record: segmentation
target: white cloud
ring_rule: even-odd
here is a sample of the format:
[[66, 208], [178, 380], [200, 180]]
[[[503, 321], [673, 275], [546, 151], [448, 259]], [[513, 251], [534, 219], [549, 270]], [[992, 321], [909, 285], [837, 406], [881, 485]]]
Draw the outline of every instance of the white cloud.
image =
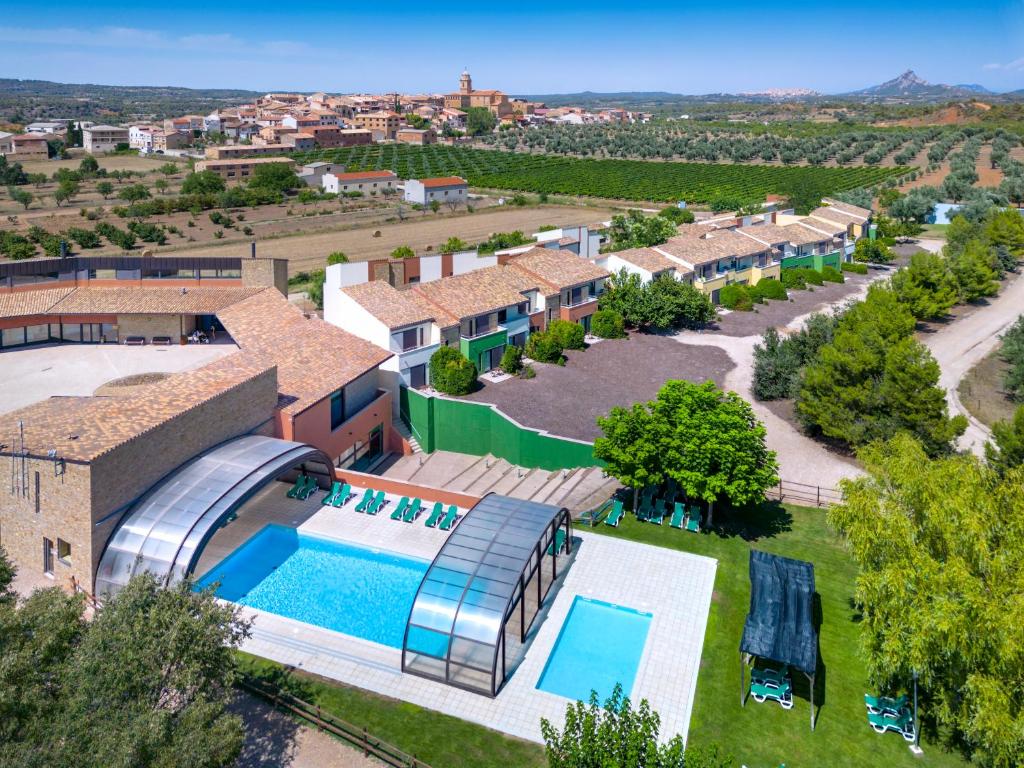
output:
[[1024, 71], [1024, 57], [1022, 57], [1006, 63], [989, 63], [984, 65], [983, 69], [991, 71], [995, 70], [1004, 71]]

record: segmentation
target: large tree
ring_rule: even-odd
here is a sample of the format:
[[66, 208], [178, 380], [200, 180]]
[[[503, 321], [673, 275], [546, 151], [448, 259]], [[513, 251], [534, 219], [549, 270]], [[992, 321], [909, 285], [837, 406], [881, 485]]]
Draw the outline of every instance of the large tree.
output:
[[940, 255], [928, 252], [920, 252], [912, 255], [909, 266], [898, 271], [892, 278], [892, 286], [900, 302], [906, 306], [915, 318], [924, 320], [941, 318], [958, 302], [957, 283], [945, 259]]
[[842, 483], [843, 502], [829, 510], [829, 520], [847, 540], [860, 570], [854, 595], [863, 615], [860, 624], [865, 663], [874, 689], [891, 694], [907, 689], [915, 673], [920, 677], [924, 717], [971, 752], [975, 764], [1004, 768], [1020, 765], [1024, 741], [1024, 580], [1024, 469], [1013, 469], [1001, 478], [970, 453], [931, 460], [921, 445], [905, 434], [884, 443], [874, 443], [859, 453], [869, 475]]
[[204, 171], [191, 173], [186, 176], [182, 184], [181, 190], [182, 194], [192, 194], [215, 193], [222, 192], [226, 187], [225, 180], [213, 171], [205, 170]]
[[1024, 405], [1020, 405], [1015, 411], [1012, 419], [996, 421], [992, 426], [992, 441], [986, 443], [985, 448], [986, 459], [990, 466], [1002, 475], [1017, 467], [1024, 466]]
[[496, 118], [490, 110], [484, 107], [470, 107], [466, 112], [466, 131], [471, 136], [479, 136], [492, 133], [497, 123]]
[[659, 443], [656, 437], [658, 426], [648, 404], [636, 403], [629, 407], [613, 407], [607, 416], [597, 418], [597, 424], [604, 434], [594, 441], [594, 456], [605, 462], [605, 471], [634, 492], [634, 509], [637, 509], [637, 496], [640, 490], [646, 486], [659, 484], [665, 480], [662, 468]]

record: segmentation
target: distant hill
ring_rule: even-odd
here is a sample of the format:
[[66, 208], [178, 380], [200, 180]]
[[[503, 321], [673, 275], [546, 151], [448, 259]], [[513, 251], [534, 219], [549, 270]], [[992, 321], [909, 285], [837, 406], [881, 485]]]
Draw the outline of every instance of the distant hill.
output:
[[995, 93], [995, 92], [979, 84], [958, 84], [952, 87], [971, 91], [978, 94], [990, 95]]
[[842, 97], [847, 97], [877, 100], [923, 101], [950, 100], [961, 98], [968, 98], [978, 95], [981, 86], [956, 86], [930, 83], [920, 77], [912, 70], [907, 70], [895, 78], [877, 85], [838, 95]]

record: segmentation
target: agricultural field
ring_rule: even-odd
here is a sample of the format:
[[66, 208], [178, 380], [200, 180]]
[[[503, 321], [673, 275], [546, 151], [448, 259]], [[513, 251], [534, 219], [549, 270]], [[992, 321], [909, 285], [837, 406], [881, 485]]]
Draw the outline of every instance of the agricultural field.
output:
[[912, 171], [906, 167], [850, 167], [840, 168], [665, 162], [609, 159], [601, 160], [433, 145], [425, 147], [401, 145], [375, 145], [292, 154], [299, 163], [321, 160], [345, 164], [349, 170], [391, 169], [403, 179], [456, 174], [467, 179], [472, 187], [643, 201], [684, 201], [700, 204], [726, 197], [743, 201], [764, 200], [766, 195], [777, 194], [808, 202], [804, 204], [814, 206], [821, 197], [854, 188], [872, 186]]

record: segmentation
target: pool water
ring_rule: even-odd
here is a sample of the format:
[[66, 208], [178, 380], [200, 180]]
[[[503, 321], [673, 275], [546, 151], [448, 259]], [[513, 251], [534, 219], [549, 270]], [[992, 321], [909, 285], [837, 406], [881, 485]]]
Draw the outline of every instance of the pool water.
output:
[[268, 525], [208, 572], [197, 584], [197, 588], [206, 588], [220, 581], [216, 596], [239, 604], [397, 648], [401, 647], [408, 615], [417, 590], [429, 565], [426, 561], [338, 542], [277, 525]]
[[575, 700], [588, 701], [592, 690], [597, 692], [598, 700], [603, 703], [612, 693], [616, 683], [621, 683], [624, 695], [630, 696], [652, 618], [650, 614], [577, 595], [571, 607], [536, 687], [541, 690]]

